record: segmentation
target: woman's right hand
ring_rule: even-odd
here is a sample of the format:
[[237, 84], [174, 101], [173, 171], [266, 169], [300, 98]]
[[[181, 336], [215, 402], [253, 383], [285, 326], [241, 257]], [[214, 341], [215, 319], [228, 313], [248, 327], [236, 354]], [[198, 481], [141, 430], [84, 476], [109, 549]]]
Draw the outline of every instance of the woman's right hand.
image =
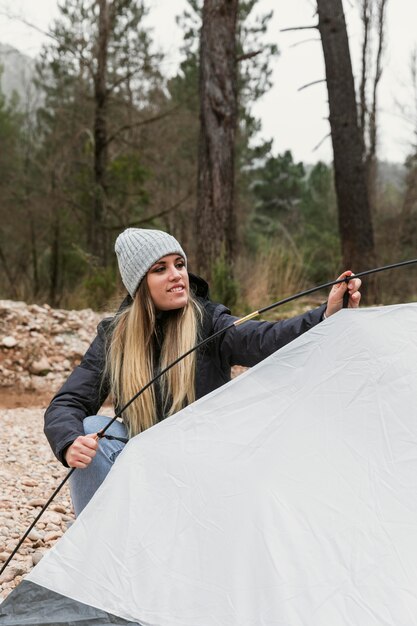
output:
[[90, 464], [96, 453], [98, 446], [98, 438], [97, 434], [87, 434], [89, 435], [80, 436], [68, 447], [65, 453], [65, 460], [69, 467], [84, 469]]

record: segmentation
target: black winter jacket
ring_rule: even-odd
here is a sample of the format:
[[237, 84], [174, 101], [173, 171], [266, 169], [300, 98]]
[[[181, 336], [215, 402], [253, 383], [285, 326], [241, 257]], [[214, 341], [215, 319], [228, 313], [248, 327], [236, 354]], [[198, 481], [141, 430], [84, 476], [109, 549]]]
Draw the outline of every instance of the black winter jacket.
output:
[[[230, 380], [231, 366], [238, 365], [251, 367], [317, 324], [323, 319], [325, 304], [318, 308], [291, 319], [277, 322], [249, 321], [241, 326], [233, 327], [198, 350], [196, 368], [196, 399], [202, 397]], [[84, 434], [82, 422], [85, 417], [96, 414], [108, 395], [109, 389], [103, 377], [108, 330], [111, 323], [111, 317], [102, 321], [98, 326], [97, 335], [81, 361], [52, 400], [45, 414], [45, 433], [56, 456], [66, 466], [64, 455], [67, 447], [80, 435]], [[204, 318], [201, 334], [203, 339], [230, 325], [236, 319], [224, 305], [211, 302], [208, 297], [208, 284], [197, 276], [190, 274], [190, 285], [203, 308]], [[121, 306], [129, 305], [129, 296]]]

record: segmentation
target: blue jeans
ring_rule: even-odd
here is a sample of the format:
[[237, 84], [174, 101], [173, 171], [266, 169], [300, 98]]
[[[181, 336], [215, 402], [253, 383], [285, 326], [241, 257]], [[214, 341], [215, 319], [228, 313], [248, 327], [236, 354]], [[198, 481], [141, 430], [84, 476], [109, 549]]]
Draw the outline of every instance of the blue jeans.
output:
[[[76, 469], [70, 477], [69, 482], [72, 502], [75, 514], [77, 517], [90, 500], [109, 472], [118, 456], [124, 447], [125, 443], [116, 439], [108, 439], [104, 437], [99, 440], [99, 447], [95, 456], [89, 465], [84, 469]], [[110, 418], [103, 416], [89, 416], [84, 419], [83, 423], [85, 434], [90, 434], [98, 432], [106, 426], [109, 422]], [[115, 421], [105, 434], [113, 437], [128, 438], [127, 430], [123, 423]]]

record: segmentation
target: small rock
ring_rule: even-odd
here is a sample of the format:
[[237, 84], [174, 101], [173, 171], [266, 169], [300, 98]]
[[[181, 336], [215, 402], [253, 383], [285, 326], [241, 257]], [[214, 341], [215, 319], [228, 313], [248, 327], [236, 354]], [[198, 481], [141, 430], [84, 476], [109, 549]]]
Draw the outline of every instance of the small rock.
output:
[[38, 360], [32, 362], [29, 366], [29, 371], [33, 374], [39, 376], [43, 376], [47, 374], [51, 371], [51, 367], [49, 362], [47, 358], [44, 356]]
[[34, 480], [35, 479], [27, 478], [26, 477], [21, 480], [21, 484], [26, 486], [33, 487], [38, 486], [38, 481]]
[[28, 506], [33, 507], [42, 507], [45, 505], [46, 501], [46, 500], [40, 498], [37, 498], [33, 499], [28, 502]]
[[44, 539], [45, 542], [48, 543], [56, 540], [63, 536], [63, 533], [60, 531], [52, 531], [47, 533], [46, 532]]
[[47, 550], [36, 550], [32, 555], [32, 561], [34, 566], [36, 566], [40, 561], [44, 555], [46, 551]]
[[17, 344], [17, 340], [12, 336], [7, 336], [2, 339], [1, 344], [4, 347], [8, 348], [12, 348], [16, 346]]
[[41, 534], [35, 529], [32, 529], [28, 535], [28, 537], [32, 542], [40, 541], [42, 538]]
[[5, 571], [0, 577], [0, 584], [8, 583], [12, 581], [15, 577], [19, 575], [19, 569], [16, 567], [10, 567], [10, 568], [5, 570]]
[[65, 514], [67, 513], [67, 509], [63, 506], [59, 504], [54, 504], [56, 505], [52, 505], [51, 510], [55, 511], [59, 513]]
[[38, 305], [34, 304], [28, 306], [29, 311], [33, 313], [38, 314], [46, 313], [46, 306], [42, 307]]
[[48, 511], [43, 517], [43, 522], [47, 524], [53, 524], [59, 526], [61, 525], [62, 519], [61, 515], [59, 514], [60, 513]]

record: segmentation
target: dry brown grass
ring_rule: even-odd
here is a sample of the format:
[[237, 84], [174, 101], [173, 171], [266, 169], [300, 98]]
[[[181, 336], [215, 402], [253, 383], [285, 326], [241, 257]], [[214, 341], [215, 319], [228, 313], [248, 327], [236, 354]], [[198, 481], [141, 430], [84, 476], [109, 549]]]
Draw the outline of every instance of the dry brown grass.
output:
[[241, 289], [241, 298], [248, 309], [253, 310], [298, 292], [305, 288], [305, 279], [302, 258], [293, 251], [289, 252], [282, 246], [278, 246], [260, 254], [255, 261], [246, 258], [239, 261], [237, 268], [237, 279]]

